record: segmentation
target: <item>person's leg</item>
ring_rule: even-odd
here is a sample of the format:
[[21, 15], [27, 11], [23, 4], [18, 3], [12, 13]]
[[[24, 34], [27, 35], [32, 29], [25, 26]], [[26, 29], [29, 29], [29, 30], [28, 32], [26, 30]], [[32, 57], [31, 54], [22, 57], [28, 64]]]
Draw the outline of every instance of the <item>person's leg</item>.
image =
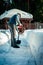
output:
[[10, 24], [10, 28], [11, 34], [11, 46], [15, 45], [14, 44], [14, 40], [13, 29], [13, 24]]
[[11, 29], [11, 46], [15, 48], [19, 48], [19, 46], [17, 44], [15, 36], [15, 28], [14, 24], [12, 24]]

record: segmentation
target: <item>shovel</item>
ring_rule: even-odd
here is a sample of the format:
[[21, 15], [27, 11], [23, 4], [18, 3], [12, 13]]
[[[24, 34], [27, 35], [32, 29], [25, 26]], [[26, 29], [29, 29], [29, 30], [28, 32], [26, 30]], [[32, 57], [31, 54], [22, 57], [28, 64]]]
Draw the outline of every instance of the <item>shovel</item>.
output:
[[[19, 31], [18, 32], [18, 37], [17, 44], [20, 44], [21, 42], [21, 40], [19, 40]], [[22, 29], [22, 25], [19, 25], [18, 28], [19, 29], [17, 30]]]

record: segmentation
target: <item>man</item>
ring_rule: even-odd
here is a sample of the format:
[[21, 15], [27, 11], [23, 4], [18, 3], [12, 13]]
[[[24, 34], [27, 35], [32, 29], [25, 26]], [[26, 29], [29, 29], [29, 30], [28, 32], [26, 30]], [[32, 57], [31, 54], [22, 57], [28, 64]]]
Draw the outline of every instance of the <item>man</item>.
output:
[[[10, 17], [9, 26], [10, 24], [11, 36], [11, 46], [18, 48], [20, 47], [18, 46], [17, 43], [15, 36], [15, 28], [16, 28], [18, 32], [17, 25], [21, 25], [20, 20], [21, 15], [18, 13], [13, 16], [12, 17], [11, 19]], [[20, 44], [20, 41], [19, 42]]]

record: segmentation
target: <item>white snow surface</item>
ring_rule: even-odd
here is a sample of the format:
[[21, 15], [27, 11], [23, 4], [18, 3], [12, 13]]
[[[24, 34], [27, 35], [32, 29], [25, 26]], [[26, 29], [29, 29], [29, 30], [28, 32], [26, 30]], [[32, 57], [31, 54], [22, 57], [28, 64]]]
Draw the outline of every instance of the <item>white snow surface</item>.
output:
[[[11, 47], [11, 36], [10, 36], [11, 33], [10, 33], [10, 31], [7, 30], [4, 30], [4, 32], [3, 32], [3, 29], [2, 32], [0, 31], [1, 34], [3, 32], [3, 34], [0, 35], [1, 36], [5, 35], [5, 40], [6, 40], [6, 43], [3, 43], [2, 45], [0, 45], [0, 47], [1, 49], [0, 49], [0, 65], [43, 65], [43, 32], [40, 32], [40, 31], [43, 31], [43, 29], [40, 29], [40, 31], [39, 32], [37, 32], [39, 29], [38, 30], [37, 29], [36, 30], [26, 30], [26, 31], [24, 31], [24, 33], [22, 35], [20, 34], [20, 38], [19, 38], [21, 40], [21, 44], [19, 45], [20, 46], [20, 48], [13, 48]], [[7, 32], [7, 34], [4, 34], [4, 32]], [[17, 32], [16, 32], [16, 38], [17, 38]], [[7, 40], [6, 40], [6, 37], [7, 37]], [[10, 36], [10, 38], [8, 36]], [[8, 34], [8, 35], [7, 34]], [[4, 38], [3, 38], [4, 39]], [[10, 41], [9, 40], [10, 40]], [[35, 41], [34, 41], [35, 40]], [[9, 41], [9, 42], [8, 41]]]
[[21, 15], [21, 18], [27, 18], [31, 19], [32, 18], [33, 20], [33, 15], [31, 14], [18, 9], [12, 9], [7, 11], [5, 11], [1, 16], [0, 14], [0, 19], [6, 18], [10, 18], [14, 15], [18, 13], [22, 14]]

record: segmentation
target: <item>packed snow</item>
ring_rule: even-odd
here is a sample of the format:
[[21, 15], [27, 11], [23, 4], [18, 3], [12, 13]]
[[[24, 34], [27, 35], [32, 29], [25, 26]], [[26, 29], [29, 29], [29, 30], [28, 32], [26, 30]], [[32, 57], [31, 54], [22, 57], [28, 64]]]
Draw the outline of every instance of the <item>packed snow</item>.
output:
[[33, 19], [33, 15], [31, 14], [18, 9], [12, 9], [7, 11], [5, 11], [1, 16], [0, 14], [0, 19], [6, 18], [10, 18], [14, 15], [18, 13], [22, 14], [21, 15], [21, 18], [26, 18]]
[[[0, 65], [43, 65], [43, 32], [39, 32], [43, 30], [43, 29], [39, 29], [41, 30], [38, 32], [37, 31], [39, 30], [25, 30], [24, 33], [19, 35], [19, 39], [21, 40], [21, 44], [20, 45], [19, 44], [20, 48], [15, 48], [11, 47], [11, 34], [9, 30], [3, 30], [5, 31], [1, 30], [0, 31], [0, 35], [1, 33], [0, 38], [1, 39], [3, 39], [7, 41], [3, 42], [3, 45], [1, 40], [0, 41]], [[16, 34], [16, 39], [17, 37], [17, 32]], [[35, 31], [36, 31], [36, 32], [35, 33]], [[2, 36], [3, 36], [3, 37], [2, 38]]]

